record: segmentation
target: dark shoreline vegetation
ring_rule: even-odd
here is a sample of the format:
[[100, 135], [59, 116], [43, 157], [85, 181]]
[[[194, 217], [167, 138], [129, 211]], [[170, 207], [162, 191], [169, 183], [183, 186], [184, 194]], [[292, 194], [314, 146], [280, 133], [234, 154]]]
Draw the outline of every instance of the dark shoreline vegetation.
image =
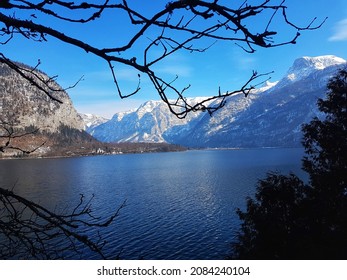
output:
[[191, 150], [233, 150], [258, 148], [265, 149], [288, 148], [301, 148], [299, 147], [254, 147], [216, 148], [194, 147], [186, 147], [181, 145], [166, 143], [130, 142], [108, 143], [99, 141], [85, 131], [82, 131], [63, 125], [62, 124], [56, 133], [50, 133], [33, 126], [22, 129], [18, 129], [17, 134], [23, 134], [24, 136], [12, 140], [14, 145], [22, 148], [19, 150], [13, 149], [9, 149], [4, 153], [0, 153], [0, 159], [31, 159], [62, 158], [86, 156], [114, 155], [123, 154], [133, 154], [167, 152], [179, 152]]
[[[104, 143], [97, 140], [86, 132], [65, 126], [60, 126], [58, 133], [48, 133], [33, 127], [27, 128], [16, 133], [29, 133], [23, 137], [15, 139], [14, 145], [21, 148], [21, 150], [10, 149], [4, 153], [0, 153], [0, 159], [51, 158], [73, 157], [86, 156], [121, 154], [144, 153], [167, 152], [175, 152], [189, 150], [185, 147], [179, 145], [164, 143], [146, 143], [142, 142], [138, 143], [125, 142], [121, 143]], [[35, 133], [31, 133], [31, 131], [35, 131]]]
[[318, 99], [318, 109], [324, 114], [324, 118], [315, 117], [308, 123], [302, 126], [303, 137], [302, 142], [305, 149], [305, 154], [302, 160], [302, 170], [308, 173], [310, 179], [307, 183], [303, 181], [295, 174], [284, 175], [273, 172], [268, 173], [266, 178], [258, 181], [254, 198], [248, 197], [246, 211], [238, 209], [237, 214], [242, 221], [237, 240], [233, 245], [233, 254], [230, 258], [239, 259], [314, 259], [325, 260], [342, 259], [346, 260], [347, 256], [347, 157], [347, 69], [341, 69], [336, 76], [330, 79], [327, 85], [327, 95], [325, 99]]

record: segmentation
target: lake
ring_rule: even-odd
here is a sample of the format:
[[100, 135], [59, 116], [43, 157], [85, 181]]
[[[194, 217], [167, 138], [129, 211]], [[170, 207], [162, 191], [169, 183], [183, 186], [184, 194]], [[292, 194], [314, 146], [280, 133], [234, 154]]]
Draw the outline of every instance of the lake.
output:
[[[205, 150], [169, 153], [133, 154], [72, 158], [48, 159], [0, 160], [1, 188], [14, 188], [15, 192], [52, 209], [68, 207], [72, 207], [79, 202], [79, 194], [83, 193], [87, 198], [94, 194], [93, 207], [96, 215], [108, 217], [125, 199], [126, 204], [113, 224], [102, 230], [102, 235], [108, 242], [105, 248], [107, 255], [116, 256], [120, 253], [121, 259], [224, 259], [230, 252], [230, 244], [234, 239], [239, 223], [235, 210], [238, 206], [244, 210], [246, 197], [254, 194], [256, 181], [265, 177], [267, 171], [278, 171], [285, 174], [291, 171], [301, 176], [306, 176], [300, 169], [303, 149], [282, 149]], [[83, 258], [95, 258], [92, 254]]]

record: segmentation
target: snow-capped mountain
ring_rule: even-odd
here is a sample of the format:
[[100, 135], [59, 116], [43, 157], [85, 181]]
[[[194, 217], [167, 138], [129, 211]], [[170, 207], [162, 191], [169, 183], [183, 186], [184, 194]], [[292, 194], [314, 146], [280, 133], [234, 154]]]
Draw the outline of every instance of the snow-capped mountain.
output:
[[96, 127], [108, 121], [109, 121], [109, 119], [99, 116], [92, 114], [87, 114], [79, 113], [79, 115], [82, 119], [84, 124], [84, 130], [89, 133]]
[[306, 56], [301, 58], [296, 59], [293, 64], [289, 69], [286, 76], [281, 80], [279, 86], [284, 86], [296, 81], [302, 80], [317, 71], [322, 70], [331, 66], [334, 66], [346, 63], [344, 59], [331, 55], [325, 55], [327, 56], [309, 57]]
[[182, 120], [178, 119], [168, 111], [167, 105], [159, 101], [149, 101], [145, 103], [136, 110], [116, 114], [111, 120], [96, 127], [92, 130], [92, 135], [101, 141], [112, 142], [166, 142], [195, 147], [267, 147], [300, 146], [302, 124], [308, 122], [319, 113], [316, 103], [317, 99], [325, 95], [327, 81], [337, 70], [346, 65], [346, 60], [330, 55], [315, 57], [303, 57], [295, 60], [285, 77], [277, 83], [266, 83], [263, 87], [256, 90], [246, 98], [241, 94], [229, 97], [225, 106], [211, 116], [201, 112], [195, 113]]
[[[253, 94], [253, 99], [245, 109], [235, 114], [228, 113], [234, 108], [239, 106], [234, 99], [230, 99], [226, 107], [219, 111], [210, 118], [206, 118], [203, 124], [199, 128], [194, 130], [184, 138], [186, 145], [197, 145], [203, 147], [267, 147], [300, 146], [302, 136], [301, 129], [302, 124], [308, 122], [315, 116], [319, 114], [316, 103], [317, 99], [325, 96], [326, 89], [326, 85], [329, 79], [342, 65], [346, 65], [346, 61], [333, 56], [325, 56], [323, 57], [306, 57], [297, 59], [289, 70], [286, 76], [282, 79], [274, 86], [260, 93]], [[289, 79], [295, 75], [296, 79]]]
[[[138, 109], [115, 114], [111, 120], [100, 125], [88, 131], [97, 139], [106, 142], [169, 142], [164, 138], [164, 133], [168, 130], [175, 127], [179, 127], [183, 130], [188, 130], [193, 127], [193, 123], [204, 113], [199, 112], [190, 114], [183, 120], [179, 119], [170, 112], [166, 104], [160, 101], [148, 101], [140, 106]], [[190, 102], [194, 102], [198, 99], [196, 98], [190, 100]]]

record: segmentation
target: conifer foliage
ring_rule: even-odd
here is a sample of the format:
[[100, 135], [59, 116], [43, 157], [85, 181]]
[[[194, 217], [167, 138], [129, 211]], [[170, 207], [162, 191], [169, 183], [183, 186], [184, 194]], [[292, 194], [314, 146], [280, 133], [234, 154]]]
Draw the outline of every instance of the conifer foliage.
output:
[[294, 174], [286, 176], [270, 172], [265, 179], [258, 182], [255, 197], [247, 199], [247, 207], [245, 213], [238, 208], [237, 212], [242, 222], [236, 241], [233, 245], [233, 258], [244, 259], [347, 259], [347, 146], [347, 69], [341, 69], [328, 83], [326, 100], [318, 99], [318, 108], [325, 115], [321, 119], [315, 118], [309, 123], [303, 126], [303, 145], [305, 149], [305, 155], [303, 159], [303, 169], [309, 174], [309, 182], [306, 184]]

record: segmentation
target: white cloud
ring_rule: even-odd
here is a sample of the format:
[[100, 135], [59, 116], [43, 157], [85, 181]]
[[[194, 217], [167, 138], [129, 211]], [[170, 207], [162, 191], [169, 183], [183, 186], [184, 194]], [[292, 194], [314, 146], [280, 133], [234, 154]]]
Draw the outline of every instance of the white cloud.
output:
[[336, 23], [336, 24], [334, 27], [334, 32], [332, 36], [330, 38], [329, 36], [329, 41], [347, 41], [347, 19], [344, 19], [340, 21]]

